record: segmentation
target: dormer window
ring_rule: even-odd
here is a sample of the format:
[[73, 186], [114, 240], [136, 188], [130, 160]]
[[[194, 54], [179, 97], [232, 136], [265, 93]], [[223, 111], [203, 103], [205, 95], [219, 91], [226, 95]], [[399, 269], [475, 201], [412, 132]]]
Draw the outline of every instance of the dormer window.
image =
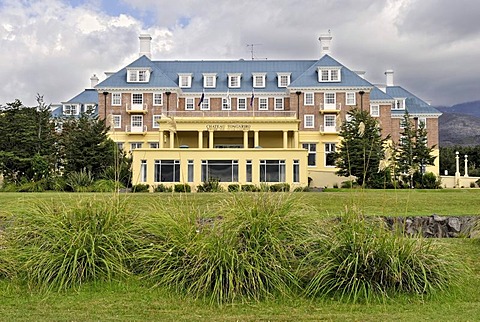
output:
[[265, 83], [266, 75], [265, 73], [256, 73], [254, 74], [253, 75], [253, 87], [256, 88], [263, 88], [265, 87]]
[[64, 104], [63, 107], [63, 114], [66, 115], [79, 115], [79, 105], [77, 104]]
[[216, 86], [216, 74], [203, 74], [203, 78], [204, 82], [203, 87], [206, 88], [215, 88]]
[[318, 67], [317, 71], [318, 73], [318, 81], [321, 82], [340, 82], [341, 80], [341, 75], [340, 70], [341, 72], [341, 67]]
[[127, 72], [127, 82], [140, 82], [145, 83], [149, 81], [150, 74], [150, 70], [148, 69], [128, 69]]
[[241, 86], [241, 74], [228, 74], [228, 87], [231, 88], [240, 88]]
[[278, 83], [278, 87], [288, 87], [290, 83], [290, 73], [277, 73]]
[[393, 108], [393, 109], [400, 110], [404, 110], [405, 108], [405, 98], [397, 98], [396, 100], [395, 98], [395, 102]]
[[191, 86], [192, 78], [192, 74], [179, 74], [179, 87], [182, 88], [190, 88]]

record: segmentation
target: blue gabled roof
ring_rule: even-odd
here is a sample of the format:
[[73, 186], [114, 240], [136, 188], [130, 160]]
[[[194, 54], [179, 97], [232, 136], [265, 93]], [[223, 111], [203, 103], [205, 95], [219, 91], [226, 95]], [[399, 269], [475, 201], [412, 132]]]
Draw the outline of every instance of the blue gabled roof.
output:
[[[285, 92], [285, 89], [278, 87], [277, 73], [291, 73], [291, 80], [298, 77], [315, 61], [263, 60], [239, 60], [237, 61], [160, 61], [156, 62], [157, 66], [162, 70], [173, 80], [178, 84], [178, 74], [193, 74], [191, 88], [181, 88], [185, 92], [202, 92], [204, 89], [206, 93], [211, 92], [226, 92], [227, 90], [231, 92], [249, 92], [253, 91], [252, 73], [266, 73], [266, 81], [265, 88], [255, 88], [255, 92]], [[216, 73], [216, 88], [203, 88], [203, 73]], [[235, 72], [242, 75], [241, 88], [228, 88], [228, 74], [235, 74]]]
[[370, 100], [373, 101], [384, 101], [389, 100], [393, 101], [394, 99], [389, 95], [381, 90], [377, 87], [375, 87], [371, 90], [370, 95]]
[[94, 89], [85, 89], [85, 90], [71, 99], [64, 103], [79, 104], [98, 104], [98, 92]]
[[[434, 114], [441, 115], [441, 112], [431, 106], [430, 105], [413, 94], [400, 86], [388, 86], [386, 89], [387, 94], [394, 98], [406, 98], [405, 104], [407, 111], [411, 114]], [[392, 114], [397, 111], [392, 110]]]
[[[161, 87], [166, 88], [171, 88], [178, 87], [177, 83], [176, 83], [171, 79], [153, 62], [146, 56], [142, 56], [124, 68], [109, 77], [94, 87], [97, 89], [114, 87], [129, 88], [136, 88], [140, 87], [145, 88], [157, 88]], [[127, 69], [130, 68], [139, 68], [139, 67], [151, 69], [150, 79], [148, 83], [143, 83], [133, 82], [131, 83], [127, 82]]]
[[[328, 55], [324, 55], [322, 58], [315, 62], [301, 75], [290, 84], [290, 87], [364, 87], [371, 88], [374, 86], [372, 84], [361, 77], [356, 73], [350, 70], [340, 63]], [[318, 74], [317, 69], [320, 67], [341, 67], [341, 82], [318, 82]]]

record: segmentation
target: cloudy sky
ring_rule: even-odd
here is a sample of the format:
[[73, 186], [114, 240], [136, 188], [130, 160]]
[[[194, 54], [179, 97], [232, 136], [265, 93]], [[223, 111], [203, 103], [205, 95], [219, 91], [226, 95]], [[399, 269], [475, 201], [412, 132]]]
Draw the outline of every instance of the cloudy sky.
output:
[[58, 103], [69, 99], [90, 86], [90, 77], [95, 73], [103, 80], [105, 71], [116, 71], [138, 57], [138, 34], [149, 33], [153, 36], [152, 52], [153, 59], [182, 60], [252, 58], [248, 44], [254, 44], [254, 56], [258, 59], [316, 59], [320, 57], [319, 35], [330, 30], [333, 36], [332, 56], [351, 69], [366, 71], [366, 78], [373, 83], [383, 83], [385, 69], [395, 70], [395, 82], [435, 105], [448, 105], [480, 99], [480, 1], [469, 0], [198, 0], [0, 0], [0, 105], [19, 98], [27, 105], [34, 105], [37, 92], [42, 94], [47, 103]]

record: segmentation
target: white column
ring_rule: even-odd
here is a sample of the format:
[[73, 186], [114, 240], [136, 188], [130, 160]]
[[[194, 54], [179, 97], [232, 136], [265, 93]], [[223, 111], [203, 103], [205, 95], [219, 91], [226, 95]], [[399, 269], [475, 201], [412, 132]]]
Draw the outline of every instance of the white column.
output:
[[283, 148], [286, 149], [288, 148], [288, 131], [283, 131]]
[[298, 130], [295, 130], [294, 133], [294, 148], [298, 148], [299, 146], [299, 134]]
[[213, 130], [209, 130], [209, 149], [213, 149], [214, 147], [214, 132]]
[[159, 133], [159, 148], [162, 149], [164, 148], [164, 135], [165, 135], [163, 130], [160, 130]]
[[203, 148], [203, 131], [198, 131], [198, 148], [201, 149]]
[[243, 135], [243, 141], [244, 149], [248, 149], [248, 133], [250, 133], [246, 130], [244, 130]]
[[464, 156], [465, 160], [464, 159], [465, 167], [465, 172], [464, 177], [469, 177], [468, 172], [468, 155], [466, 155]]
[[457, 187], [457, 189], [460, 185], [459, 184], [460, 175], [459, 168], [459, 153], [460, 152], [456, 151], [456, 155], [455, 157], [456, 161], [456, 165], [455, 180], [455, 187]]
[[259, 131], [255, 130], [254, 133], [254, 147], [260, 146], [259, 145]]
[[174, 131], [170, 131], [170, 148], [173, 149], [174, 147], [174, 139], [175, 135]]

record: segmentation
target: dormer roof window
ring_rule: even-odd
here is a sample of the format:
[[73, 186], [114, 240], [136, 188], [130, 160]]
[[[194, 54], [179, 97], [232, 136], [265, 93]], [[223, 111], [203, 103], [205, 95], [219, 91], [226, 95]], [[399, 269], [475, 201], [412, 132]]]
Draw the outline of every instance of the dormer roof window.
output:
[[216, 73], [204, 73], [203, 76], [203, 87], [206, 88], [215, 88], [216, 86]]
[[341, 67], [334, 67], [328, 66], [330, 67], [319, 67], [317, 68], [318, 76], [318, 81], [321, 82], [340, 82], [341, 80]]
[[394, 104], [393, 109], [398, 110], [404, 110], [405, 108], [405, 98], [396, 98]]
[[240, 88], [241, 86], [241, 73], [229, 73], [228, 76], [228, 87], [231, 88]]
[[190, 74], [178, 74], [179, 78], [179, 87], [182, 88], [189, 88], [191, 87], [192, 79], [192, 74], [188, 73]]
[[290, 84], [290, 79], [291, 73], [277, 73], [278, 83], [278, 87], [283, 87], [281, 88], [288, 87]]
[[256, 88], [265, 88], [266, 84], [265, 79], [266, 81], [266, 73], [254, 73], [252, 74], [253, 78], [253, 87]]
[[127, 82], [132, 82], [147, 83], [149, 82], [151, 70], [148, 68], [131, 68], [127, 69]]

